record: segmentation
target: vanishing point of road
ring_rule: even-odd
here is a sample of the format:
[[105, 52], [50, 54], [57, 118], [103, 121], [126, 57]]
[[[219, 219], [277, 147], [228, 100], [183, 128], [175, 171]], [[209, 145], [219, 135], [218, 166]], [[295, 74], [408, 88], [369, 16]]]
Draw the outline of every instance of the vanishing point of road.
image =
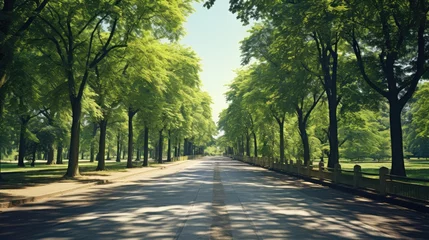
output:
[[183, 240], [204, 239], [398, 239], [429, 239], [429, 215], [331, 189], [315, 184], [222, 157], [207, 157], [201, 160], [190, 161], [161, 170], [148, 172], [122, 181], [80, 190], [41, 202], [8, 209], [0, 213], [0, 239], [179, 239]]

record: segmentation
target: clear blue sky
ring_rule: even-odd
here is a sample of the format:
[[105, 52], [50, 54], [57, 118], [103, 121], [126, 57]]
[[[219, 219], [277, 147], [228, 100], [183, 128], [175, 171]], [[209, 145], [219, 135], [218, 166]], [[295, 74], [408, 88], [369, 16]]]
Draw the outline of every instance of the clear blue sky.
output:
[[235, 76], [234, 70], [240, 68], [241, 64], [240, 50], [240, 46], [239, 42], [247, 36], [247, 32], [248, 26], [242, 26], [241, 22], [231, 13], [228, 11], [229, 5], [228, 0], [217, 0], [215, 4], [210, 10], [203, 8], [202, 3], [194, 3], [195, 12], [189, 18], [185, 25], [187, 34], [182, 41], [182, 43], [193, 48], [201, 59], [203, 71], [200, 76], [203, 83], [203, 90], [208, 91], [213, 100], [213, 119], [217, 122], [219, 113], [227, 106], [224, 94], [227, 90], [226, 85], [232, 81]]

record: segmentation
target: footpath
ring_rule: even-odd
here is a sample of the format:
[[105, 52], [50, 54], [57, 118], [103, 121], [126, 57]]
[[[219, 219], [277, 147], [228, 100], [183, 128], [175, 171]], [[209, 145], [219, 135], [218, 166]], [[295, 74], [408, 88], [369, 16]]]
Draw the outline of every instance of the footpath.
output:
[[133, 177], [137, 175], [149, 172], [167, 168], [185, 163], [188, 161], [178, 161], [176, 162], [166, 162], [160, 166], [152, 167], [127, 169], [127, 171], [117, 172], [101, 172], [107, 174], [90, 175], [81, 177], [75, 180], [69, 180], [65, 179], [59, 182], [56, 182], [34, 186], [27, 186], [23, 188], [13, 189], [3, 189], [0, 182], [0, 209], [8, 208], [28, 203], [33, 202], [71, 192], [72, 191], [84, 188], [88, 188], [95, 185], [112, 183], [118, 181], [124, 180], [127, 178]]

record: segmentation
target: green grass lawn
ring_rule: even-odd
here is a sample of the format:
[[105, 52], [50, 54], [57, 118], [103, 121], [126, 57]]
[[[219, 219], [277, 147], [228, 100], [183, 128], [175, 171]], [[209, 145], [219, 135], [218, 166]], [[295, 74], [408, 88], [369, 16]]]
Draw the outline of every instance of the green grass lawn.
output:
[[[15, 188], [36, 185], [55, 182], [64, 180], [63, 176], [66, 171], [68, 162], [65, 160], [63, 164], [47, 165], [43, 163], [36, 164], [36, 167], [31, 167], [28, 163], [25, 168], [17, 167], [17, 161], [7, 162], [2, 161], [1, 165], [2, 169], [1, 168], [2, 175], [5, 180], [2, 184], [2, 188]], [[79, 160], [79, 167], [82, 178], [76, 180], [85, 182], [91, 180], [85, 179], [85, 176], [98, 175], [98, 176], [105, 175], [109, 175], [111, 172], [126, 171], [126, 160], [118, 163], [113, 161], [106, 161], [106, 171], [95, 171], [98, 162], [90, 162], [87, 160]], [[133, 162], [134, 167], [141, 167], [142, 162]]]
[[[47, 165], [45, 164], [46, 160], [36, 162], [36, 165], [33, 167], [30, 166], [30, 162], [28, 161], [25, 162], [26, 166], [24, 167], [17, 167], [17, 161], [4, 161], [4, 160], [0, 162], [1, 164], [1, 173], [25, 172], [53, 170], [67, 170], [68, 161], [64, 159], [63, 164], [59, 164]], [[119, 163], [112, 161], [106, 161], [106, 171], [116, 171], [125, 169], [126, 165], [126, 160], [123, 160]], [[91, 162], [88, 160], [79, 160], [79, 165], [80, 169], [84, 171], [88, 171], [95, 170], [98, 162]], [[139, 162], [133, 162], [135, 167], [139, 167], [142, 163], [141, 161]], [[158, 164], [152, 161], [148, 161], [150, 166], [157, 166]]]
[[[423, 160], [408, 160], [410, 161], [405, 161], [405, 165], [407, 176], [413, 178], [418, 178], [429, 179], [429, 161]], [[355, 165], [360, 165], [362, 169], [362, 172], [373, 173], [379, 173], [379, 168], [384, 167], [391, 168], [391, 162], [374, 162], [370, 161], [360, 162], [355, 162], [344, 160], [340, 160], [341, 168], [347, 170], [353, 170]]]

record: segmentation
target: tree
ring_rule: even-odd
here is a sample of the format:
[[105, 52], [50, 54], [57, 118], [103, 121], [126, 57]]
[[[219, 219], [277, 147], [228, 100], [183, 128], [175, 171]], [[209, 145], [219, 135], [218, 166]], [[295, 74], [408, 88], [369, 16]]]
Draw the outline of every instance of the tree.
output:
[[359, 160], [366, 158], [371, 158], [378, 160], [389, 157], [389, 144], [388, 123], [387, 118], [383, 118], [381, 114], [368, 109], [364, 109], [357, 112], [348, 112], [343, 115], [341, 119], [342, 125], [339, 130], [342, 140], [340, 144], [340, 149], [345, 158]]
[[[349, 10], [346, 14], [349, 27], [346, 37], [351, 46], [356, 57], [356, 61], [365, 82], [386, 99], [389, 104], [390, 133], [391, 139], [392, 161], [391, 174], [402, 176], [406, 175], [403, 156], [403, 137], [401, 119], [401, 112], [415, 91], [419, 81], [428, 68], [426, 62], [427, 45], [426, 30], [427, 14], [429, 10], [427, 1], [350, 1], [347, 6]], [[375, 77], [370, 73], [379, 71], [379, 76]]]
[[429, 157], [429, 122], [427, 118], [428, 109], [429, 103], [429, 85], [426, 81], [418, 86], [416, 93], [413, 97], [412, 101], [406, 113], [407, 119], [405, 122], [405, 129], [404, 129], [407, 148], [414, 156], [421, 157]]
[[0, 3], [1, 12], [0, 13], [1, 18], [0, 23], [0, 122], [3, 117], [3, 108], [5, 104], [6, 95], [8, 91], [8, 86], [10, 82], [10, 75], [8, 72], [12, 63], [17, 41], [22, 39], [28, 29], [35, 19], [42, 11], [50, 0], [37, 1], [15, 0], [5, 0]]
[[[321, 77], [307, 71], [309, 64], [314, 64], [314, 62], [306, 60], [311, 53], [303, 49], [302, 43], [298, 42], [284, 46], [282, 42], [278, 43], [284, 33], [279, 33], [270, 23], [256, 24], [251, 31], [251, 35], [242, 41], [243, 63], [248, 63], [253, 58], [270, 64], [271, 71], [275, 72], [279, 76], [283, 91], [279, 91], [280, 98], [285, 99], [290, 102], [297, 115], [298, 121], [298, 126], [303, 146], [304, 163], [306, 164], [310, 159], [310, 149], [307, 131], [307, 124], [311, 113], [323, 96], [323, 92], [318, 83]], [[290, 44], [294, 39], [300, 41], [303, 39], [288, 38]]]
[[[126, 97], [123, 100], [124, 104], [127, 109], [128, 119], [128, 152], [127, 167], [132, 168], [132, 163], [134, 134], [133, 121], [134, 116], [138, 113], [146, 118], [153, 119], [159, 114], [159, 105], [162, 100], [163, 94], [165, 90], [168, 79], [167, 67], [169, 54], [165, 47], [168, 45], [162, 44], [157, 40], [148, 37], [147, 39], [141, 39], [131, 43], [127, 50], [128, 55], [127, 64], [122, 77], [128, 79], [129, 83], [122, 86], [122, 95]], [[150, 121], [145, 120], [143, 125], [148, 126]], [[144, 156], [147, 156], [145, 151]]]
[[112, 118], [115, 110], [118, 109], [121, 101], [120, 90], [120, 86], [128, 83], [124, 82], [120, 82], [126, 79], [121, 76], [126, 68], [126, 63], [121, 60], [120, 56], [111, 56], [111, 57], [102, 62], [95, 67], [95, 76], [89, 80], [89, 84], [96, 95], [95, 100], [99, 108], [95, 114], [94, 119], [95, 117], [100, 132], [98, 158], [98, 164], [96, 170], [99, 171], [105, 170], [105, 161], [106, 143], [107, 127], [109, 122]]
[[13, 84], [11, 87], [12, 96], [10, 100], [11, 107], [19, 120], [20, 124], [19, 151], [18, 162], [18, 166], [23, 167], [25, 166], [24, 162], [24, 158], [26, 155], [26, 148], [27, 144], [26, 140], [34, 134], [28, 131], [28, 127], [29, 121], [41, 113], [38, 110], [40, 97], [39, 90], [40, 88], [38, 79], [36, 75], [32, 75], [31, 69], [35, 66], [30, 64], [34, 58], [34, 54], [30, 52], [28, 53], [21, 52], [15, 55], [12, 67], [12, 73], [11, 77], [13, 80]]
[[138, 37], [145, 32], [140, 30], [146, 29], [153, 32], [157, 37], [175, 39], [182, 31], [181, 25], [185, 17], [191, 9], [189, 0], [176, 0], [172, 2], [160, 1], [153, 2], [147, 1], [104, 1], [100, 0], [89, 3], [85, 1], [64, 1], [60, 3], [50, 2], [47, 7], [49, 11], [38, 17], [38, 29], [57, 51], [56, 63], [62, 66], [67, 83], [70, 101], [72, 107], [73, 117], [71, 132], [69, 165], [65, 176], [72, 177], [79, 175], [78, 163], [80, 123], [82, 112], [82, 98], [91, 73], [95, 70], [96, 66], [114, 50], [126, 47], [129, 40]]
[[[338, 141], [338, 131], [337, 108], [340, 101], [337, 88], [339, 64], [338, 60], [341, 43], [340, 35], [343, 23], [336, 17], [341, 8], [335, 1], [306, 0], [297, 2], [285, 0], [275, 1], [276, 2], [265, 0], [260, 1], [240, 0], [230, 0], [230, 11], [237, 14], [237, 16], [243, 23], [248, 24], [251, 19], [259, 20], [260, 19], [267, 21], [280, 31], [281, 36], [278, 46], [285, 47], [289, 42], [297, 43], [302, 46], [313, 49], [312, 56], [319, 66], [315, 69], [305, 68], [312, 72], [319, 72], [322, 77], [321, 83], [325, 91], [327, 97], [329, 113], [329, 128], [328, 128], [330, 148], [328, 166], [332, 168], [339, 162]], [[205, 6], [210, 7], [214, 4], [215, 0], [206, 1]]]

